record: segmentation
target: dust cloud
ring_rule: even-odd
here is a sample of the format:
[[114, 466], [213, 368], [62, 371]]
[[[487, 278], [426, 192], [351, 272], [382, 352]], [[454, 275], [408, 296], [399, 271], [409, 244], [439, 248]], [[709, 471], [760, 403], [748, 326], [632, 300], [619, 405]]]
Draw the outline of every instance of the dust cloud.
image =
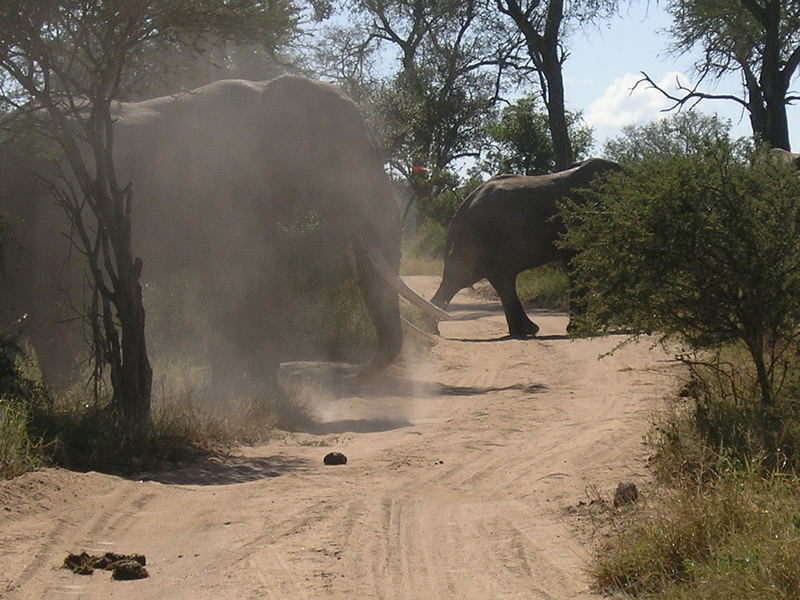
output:
[[[253, 397], [271, 402], [283, 396], [276, 377], [279, 361], [334, 360], [311, 377], [310, 391], [300, 392], [290, 366], [280, 379], [315, 416], [317, 424], [351, 420], [339, 401], [371, 389], [371, 393], [388, 394], [394, 384], [398, 397], [413, 397], [413, 390], [387, 377], [364, 383], [356, 367], [340, 361], [366, 362], [377, 344], [371, 317], [398, 302], [374, 291], [371, 310], [366, 308], [352, 279], [354, 243], [370, 242], [396, 267], [400, 259], [399, 208], [356, 106], [332, 88], [290, 77], [282, 87], [262, 82], [222, 79], [191, 92], [115, 106], [115, 156], [119, 182], [133, 184], [133, 251], [144, 260], [143, 282], [148, 344], [153, 364], [155, 393], [187, 395], [211, 403], [230, 398]], [[74, 360], [84, 347], [76, 312], [85, 301], [86, 289], [81, 257], [62, 234], [70, 230], [39, 178], [24, 174], [47, 169], [40, 160], [2, 160], [0, 193], [11, 231], [4, 286], [0, 298], [4, 318], [30, 306], [28, 329], [45, 374], [54, 382], [77, 373]], [[408, 421], [407, 406], [388, 415], [367, 417], [374, 426]]]

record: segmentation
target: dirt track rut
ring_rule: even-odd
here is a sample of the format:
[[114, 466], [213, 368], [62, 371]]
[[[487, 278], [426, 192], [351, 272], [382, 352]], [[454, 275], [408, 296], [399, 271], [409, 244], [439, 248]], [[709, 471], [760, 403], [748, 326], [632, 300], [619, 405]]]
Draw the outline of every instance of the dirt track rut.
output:
[[[141, 481], [49, 469], [0, 484], [0, 596], [5, 598], [156, 599], [318, 599], [577, 599], [593, 597], [585, 571], [591, 551], [566, 508], [586, 499], [588, 488], [609, 495], [619, 480], [647, 481], [646, 452], [640, 440], [663, 396], [675, 385], [675, 366], [665, 354], [645, 343], [627, 345], [612, 356], [598, 359], [621, 338], [567, 339], [565, 315], [549, 313], [535, 315], [542, 329], [537, 340], [503, 340], [505, 324], [498, 304], [466, 290], [457, 296], [451, 309], [458, 320], [440, 324], [444, 336], [425, 365], [409, 359], [375, 381], [356, 386], [346, 366], [286, 365], [287, 378], [307, 381], [317, 420], [316, 433], [286, 434], [265, 446], [245, 448], [223, 463], [208, 462]], [[145, 553], [151, 577], [133, 582], [112, 582], [106, 573], [80, 577], [58, 568], [68, 551]], [[350, 458], [346, 466], [324, 467], [321, 457], [336, 449]], [[413, 286], [431, 291], [432, 278], [410, 278]]]

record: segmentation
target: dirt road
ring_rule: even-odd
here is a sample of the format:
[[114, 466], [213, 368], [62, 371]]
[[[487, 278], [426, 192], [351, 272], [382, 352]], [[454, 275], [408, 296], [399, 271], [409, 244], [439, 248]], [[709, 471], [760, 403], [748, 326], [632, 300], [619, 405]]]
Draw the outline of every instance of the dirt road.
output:
[[[566, 316], [559, 314], [534, 315], [542, 330], [535, 341], [502, 339], [506, 326], [498, 303], [464, 290], [450, 308], [458, 320], [440, 324], [444, 338], [423, 366], [410, 359], [369, 384], [359, 385], [346, 367], [293, 364], [284, 368], [288, 382], [305, 385], [317, 422], [315, 432], [280, 435], [269, 445], [243, 449], [223, 464], [211, 462], [141, 480], [47, 469], [0, 484], [0, 597], [18, 599], [61, 598], [142, 600], [261, 599], [565, 599], [593, 597], [585, 571], [591, 551], [569, 510], [595, 489], [608, 498], [619, 481], [647, 482], [646, 451], [641, 438], [662, 398], [675, 384], [675, 367], [664, 354], [645, 343], [628, 346], [599, 361], [598, 357], [621, 341], [621, 337], [572, 340], [565, 337]], [[112, 582], [107, 572], [82, 577], [59, 568], [68, 551], [145, 553], [150, 578], [127, 582]], [[324, 454], [340, 450], [350, 459], [346, 466], [323, 466]], [[430, 295], [434, 279], [418, 277], [409, 282]]]

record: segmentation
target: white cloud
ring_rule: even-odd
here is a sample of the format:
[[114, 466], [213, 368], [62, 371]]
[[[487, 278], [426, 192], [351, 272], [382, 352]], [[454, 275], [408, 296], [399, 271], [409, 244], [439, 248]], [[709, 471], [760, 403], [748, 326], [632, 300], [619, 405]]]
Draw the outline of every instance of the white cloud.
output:
[[[636, 84], [643, 77], [639, 74], [628, 73], [615, 79], [605, 90], [602, 96], [591, 103], [584, 113], [584, 120], [591, 126], [598, 129], [617, 128], [633, 123], [642, 123], [666, 116], [661, 111], [673, 104], [661, 94], [646, 83]], [[660, 87], [670, 92], [676, 92], [676, 81], [688, 86], [688, 79], [680, 72], [668, 72], [657, 82]]]

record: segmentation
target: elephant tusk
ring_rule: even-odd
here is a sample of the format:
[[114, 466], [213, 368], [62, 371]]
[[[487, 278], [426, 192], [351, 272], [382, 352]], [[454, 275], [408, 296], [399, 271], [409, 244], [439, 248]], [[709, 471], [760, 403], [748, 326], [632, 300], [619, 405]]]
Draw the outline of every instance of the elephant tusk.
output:
[[434, 345], [438, 343], [438, 341], [436, 337], [424, 331], [401, 316], [401, 322], [404, 330], [412, 336], [427, 344]]
[[401, 278], [388, 263], [380, 252], [375, 252], [366, 244], [362, 243], [368, 257], [378, 273], [385, 281], [403, 297], [408, 301], [439, 320], [451, 320], [452, 318], [449, 313], [431, 303], [412, 290]]

